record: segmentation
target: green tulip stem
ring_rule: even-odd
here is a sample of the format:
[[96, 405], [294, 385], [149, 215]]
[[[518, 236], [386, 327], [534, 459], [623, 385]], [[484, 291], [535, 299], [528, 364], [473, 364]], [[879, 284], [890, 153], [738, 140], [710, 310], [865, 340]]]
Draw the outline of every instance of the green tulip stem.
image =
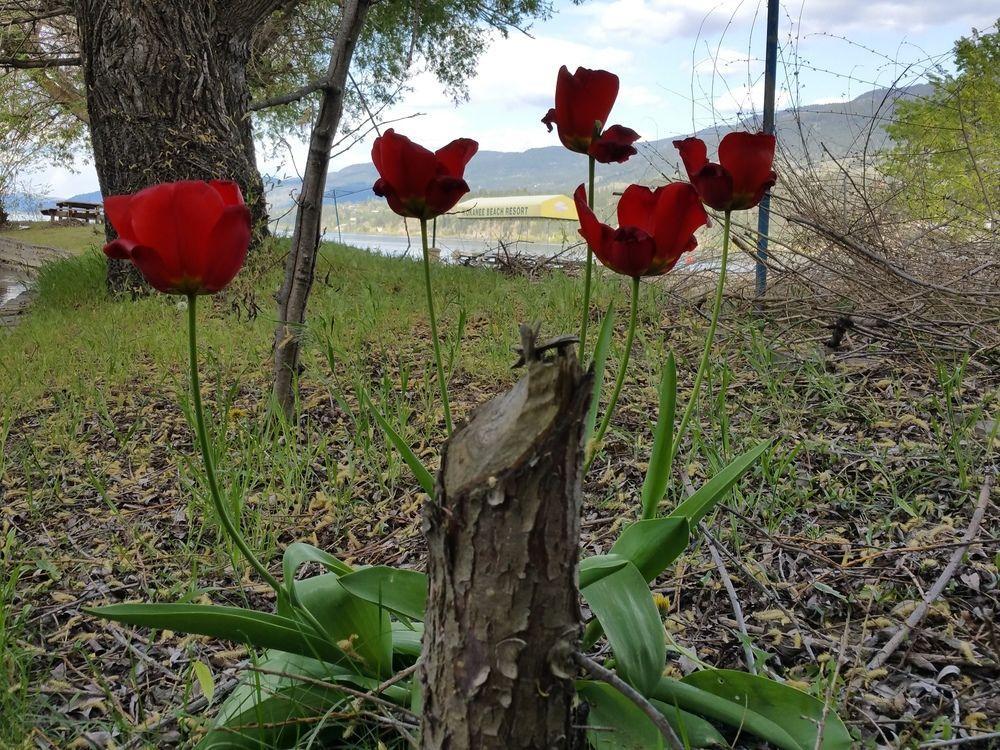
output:
[[233, 521], [221, 495], [207, 434], [201, 397], [197, 353], [196, 295], [188, 294], [188, 318], [191, 392], [193, 402], [197, 436], [202, 454], [212, 500], [216, 511], [226, 533], [245, 558], [256, 571], [275, 591], [280, 599], [283, 594], [279, 583], [271, 574], [250, 549], [236, 525]]
[[[588, 241], [585, 272], [582, 320], [580, 332], [579, 351], [580, 364], [585, 363], [587, 335], [588, 334], [590, 301], [593, 261], [593, 251]], [[587, 198], [589, 208], [593, 210], [594, 204], [595, 160], [594, 156], [589, 156], [589, 174]]]
[[678, 429], [673, 439], [673, 444], [667, 467], [667, 475], [670, 476], [673, 460], [677, 455], [682, 440], [696, 407], [701, 386], [710, 364], [710, 357], [722, 305], [727, 269], [727, 263], [730, 240], [731, 212], [726, 210], [724, 217], [721, 263], [716, 289], [709, 329], [705, 341], [701, 359], [695, 378], [692, 390]]
[[[622, 389], [631, 354], [637, 323], [639, 289], [640, 277], [632, 277], [630, 314], [623, 358], [618, 373], [614, 389], [606, 412], [597, 431], [593, 441], [594, 445], [599, 445], [608, 429]], [[589, 469], [592, 462], [598, 451], [596, 449], [591, 455], [590, 459], [585, 466], [584, 473]]]
[[420, 219], [422, 242], [424, 273], [424, 277], [433, 348], [436, 363], [438, 384], [443, 405], [447, 436], [451, 436], [453, 430], [448, 391], [441, 352], [434, 306], [430, 272], [430, 264], [427, 219]]

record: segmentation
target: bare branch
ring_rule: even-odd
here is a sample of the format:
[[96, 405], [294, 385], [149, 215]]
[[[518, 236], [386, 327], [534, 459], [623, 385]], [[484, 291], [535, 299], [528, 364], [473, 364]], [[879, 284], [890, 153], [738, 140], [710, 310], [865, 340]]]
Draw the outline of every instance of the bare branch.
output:
[[23, 58], [0, 58], [0, 68], [19, 69], [32, 69], [81, 66], [82, 62], [80, 56], [65, 56], [67, 57], [45, 58], [35, 58], [31, 59]]
[[596, 679], [606, 682], [632, 701], [652, 722], [662, 734], [668, 746], [674, 750], [682, 750], [685, 746], [667, 720], [646, 698], [612, 671], [607, 669], [594, 660], [580, 653], [574, 653], [573, 658], [576, 663]]
[[61, 16], [68, 15], [72, 12], [66, 7], [60, 7], [45, 11], [40, 11], [32, 15], [9, 19], [0, 21], [0, 27], [8, 27], [36, 23], [40, 21]]
[[326, 79], [321, 79], [307, 84], [284, 94], [253, 102], [249, 106], [249, 111], [258, 111], [288, 104], [298, 101], [313, 93], [324, 89], [330, 91]]
[[920, 603], [903, 624], [876, 655], [867, 663], [868, 671], [880, 668], [891, 657], [911, 632], [922, 620], [944, 589], [956, 571], [968, 547], [977, 535], [990, 499], [992, 483], [992, 476], [987, 475], [980, 491], [979, 498], [970, 523], [961, 541], [961, 545], [954, 550], [948, 564]]

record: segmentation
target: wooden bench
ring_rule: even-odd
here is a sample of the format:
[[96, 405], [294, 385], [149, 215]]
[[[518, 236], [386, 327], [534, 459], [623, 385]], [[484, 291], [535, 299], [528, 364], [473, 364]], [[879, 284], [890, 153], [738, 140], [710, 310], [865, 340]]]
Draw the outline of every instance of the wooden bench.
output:
[[104, 217], [103, 204], [75, 201], [62, 201], [57, 203], [55, 208], [43, 209], [40, 213], [49, 217], [50, 221], [67, 220], [76, 220], [88, 223], [92, 221], [96, 223], [102, 222]]

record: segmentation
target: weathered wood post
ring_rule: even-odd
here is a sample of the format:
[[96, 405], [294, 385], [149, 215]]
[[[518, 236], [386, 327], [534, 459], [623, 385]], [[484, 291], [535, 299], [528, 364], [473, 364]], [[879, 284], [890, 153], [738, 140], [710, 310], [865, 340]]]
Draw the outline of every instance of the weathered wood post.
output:
[[466, 425], [457, 430], [444, 450], [437, 497], [426, 507], [424, 529], [428, 542], [429, 597], [420, 676], [423, 693], [422, 747], [428, 750], [516, 750], [520, 748], [567, 748], [573, 741], [570, 718], [574, 692], [572, 655], [579, 645], [580, 623], [577, 571], [581, 500], [583, 418], [591, 395], [591, 374], [582, 371], [568, 343], [550, 347], [536, 343], [534, 330], [522, 325], [522, 351], [526, 372], [513, 388], [479, 407]]

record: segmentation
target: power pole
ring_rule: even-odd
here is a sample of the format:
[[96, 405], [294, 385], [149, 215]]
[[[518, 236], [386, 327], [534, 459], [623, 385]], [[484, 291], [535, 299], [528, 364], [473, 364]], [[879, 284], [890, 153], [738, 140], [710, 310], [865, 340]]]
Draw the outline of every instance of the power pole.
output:
[[[767, 8], [766, 33], [765, 82], [763, 122], [763, 132], [770, 134], [775, 134], [775, 100], [779, 6], [778, 0], [768, 0]], [[770, 214], [770, 191], [768, 191], [759, 204], [758, 223], [758, 236], [756, 260], [756, 297], [765, 295], [767, 284], [768, 237]]]

